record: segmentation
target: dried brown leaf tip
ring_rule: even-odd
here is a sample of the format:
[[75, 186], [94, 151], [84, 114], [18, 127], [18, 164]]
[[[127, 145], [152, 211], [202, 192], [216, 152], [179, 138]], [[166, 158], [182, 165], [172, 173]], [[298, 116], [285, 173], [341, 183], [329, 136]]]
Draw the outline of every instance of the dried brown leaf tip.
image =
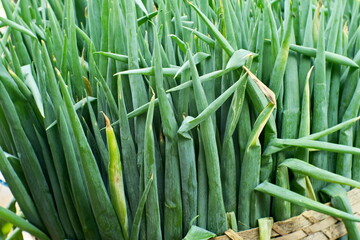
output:
[[110, 120], [109, 119], [105, 113], [104, 112], [100, 112], [103, 114], [105, 120], [106, 126], [106, 128], [111, 128]]
[[246, 71], [252, 80], [257, 84], [260, 89], [272, 104], [276, 105], [276, 98], [274, 92], [258, 79], [247, 67], [243, 66], [243, 67]]

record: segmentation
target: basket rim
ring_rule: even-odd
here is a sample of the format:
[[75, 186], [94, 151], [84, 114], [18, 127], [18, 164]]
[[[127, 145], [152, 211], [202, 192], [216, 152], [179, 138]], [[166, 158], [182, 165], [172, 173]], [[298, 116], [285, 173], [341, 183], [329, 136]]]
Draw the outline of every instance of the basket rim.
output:
[[[283, 221], [275, 222], [272, 227], [271, 239], [282, 240], [291, 240], [302, 239], [306, 240], [325, 239], [337, 239], [347, 234], [345, 226], [341, 219], [337, 218], [311, 210], [308, 210], [299, 215]], [[211, 239], [213, 240], [255, 240], [259, 239], [259, 227], [235, 233], [233, 231], [227, 232], [223, 235]], [[360, 217], [360, 189], [353, 189], [347, 193], [354, 214]], [[331, 205], [330, 203], [326, 203], [327, 205]]]

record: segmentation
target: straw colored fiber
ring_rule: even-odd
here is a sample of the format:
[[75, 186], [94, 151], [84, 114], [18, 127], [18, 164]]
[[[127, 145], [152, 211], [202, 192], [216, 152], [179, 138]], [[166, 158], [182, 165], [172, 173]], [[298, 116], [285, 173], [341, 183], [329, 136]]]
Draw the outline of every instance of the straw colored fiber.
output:
[[[296, 240], [300, 239], [305, 240], [328, 240], [337, 239], [347, 233], [343, 222], [339, 219], [310, 210], [311, 211], [306, 211], [300, 215], [287, 220], [274, 223], [272, 230], [272, 239], [281, 240]], [[252, 229], [236, 233], [236, 235], [230, 234], [213, 238], [213, 240], [254, 240], [259, 239], [258, 228]], [[360, 189], [352, 189], [348, 194], [354, 214], [360, 217]]]

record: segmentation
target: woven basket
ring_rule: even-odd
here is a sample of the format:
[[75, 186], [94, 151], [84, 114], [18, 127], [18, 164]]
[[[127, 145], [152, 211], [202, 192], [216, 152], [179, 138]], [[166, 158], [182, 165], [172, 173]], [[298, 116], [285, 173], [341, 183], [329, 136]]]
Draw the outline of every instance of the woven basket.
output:
[[[347, 233], [343, 222], [339, 219], [310, 210], [311, 211], [306, 211], [300, 215], [287, 220], [274, 223], [272, 229], [272, 234], [271, 239], [282, 240], [295, 240], [299, 239], [308, 240], [322, 240], [337, 239]], [[226, 235], [213, 238], [213, 240], [255, 240], [259, 239], [258, 228], [252, 229], [236, 233], [232, 231], [227, 231]], [[354, 214], [360, 216], [360, 189], [354, 189], [348, 192], [348, 195], [352, 208]]]

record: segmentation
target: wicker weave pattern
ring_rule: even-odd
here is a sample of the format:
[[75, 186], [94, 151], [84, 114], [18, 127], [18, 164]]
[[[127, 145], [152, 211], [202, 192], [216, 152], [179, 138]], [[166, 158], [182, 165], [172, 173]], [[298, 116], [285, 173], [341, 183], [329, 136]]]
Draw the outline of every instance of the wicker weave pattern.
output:
[[[296, 240], [300, 239], [307, 240], [333, 240], [345, 235], [346, 231], [344, 224], [341, 220], [333, 217], [310, 210], [305, 212], [300, 215], [287, 220], [274, 223], [272, 230], [272, 239], [281, 240]], [[214, 238], [212, 240], [255, 240], [259, 239], [258, 232], [258, 228], [248, 230], [236, 233], [236, 235], [229, 233], [226, 235]], [[348, 192], [348, 196], [354, 213], [360, 216], [360, 189], [354, 189]]]

